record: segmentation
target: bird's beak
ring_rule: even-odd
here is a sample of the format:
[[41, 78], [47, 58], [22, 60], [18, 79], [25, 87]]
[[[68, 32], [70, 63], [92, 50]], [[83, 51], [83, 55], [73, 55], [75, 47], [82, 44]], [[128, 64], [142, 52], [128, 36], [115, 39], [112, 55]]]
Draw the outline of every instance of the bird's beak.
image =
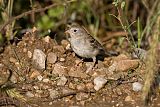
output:
[[66, 35], [69, 34], [69, 30], [66, 30], [65, 33]]

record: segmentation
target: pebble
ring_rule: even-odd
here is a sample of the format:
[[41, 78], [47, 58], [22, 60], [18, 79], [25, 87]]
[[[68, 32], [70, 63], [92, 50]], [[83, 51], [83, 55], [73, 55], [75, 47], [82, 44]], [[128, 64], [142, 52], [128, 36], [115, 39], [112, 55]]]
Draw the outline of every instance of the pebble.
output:
[[50, 41], [50, 37], [48, 36], [44, 37], [43, 40], [47, 43], [51, 42]]
[[71, 45], [69, 43], [65, 48], [66, 50], [70, 50], [71, 49]]
[[37, 86], [33, 86], [34, 89], [37, 90], [40, 88]]
[[145, 61], [147, 57], [147, 51], [143, 49], [139, 48], [135, 48], [132, 53], [132, 58], [137, 59], [141, 59], [139, 60]]
[[30, 78], [38, 78], [36, 77], [40, 75], [39, 71], [38, 71], [35, 69], [31, 69], [31, 71], [33, 71], [30, 76]]
[[50, 98], [54, 99], [55, 97], [56, 99], [59, 94], [58, 91], [51, 89], [49, 90]]
[[63, 47], [65, 47], [70, 43], [66, 40], [62, 40], [61, 43]]
[[37, 78], [39, 81], [42, 81], [43, 77], [40, 75], [38, 75]]
[[45, 69], [45, 66], [46, 56], [43, 51], [42, 51], [39, 49], [35, 49], [33, 53], [33, 59], [32, 59], [36, 67], [36, 68], [41, 70]]
[[9, 59], [10, 62], [14, 63], [18, 62], [17, 61], [15, 58], [11, 57]]
[[61, 76], [59, 80], [57, 81], [57, 85], [60, 86], [64, 86], [67, 82], [68, 81], [66, 77], [65, 76]]
[[89, 82], [90, 83], [86, 83], [86, 87], [88, 90], [92, 90], [94, 87], [93, 83]]
[[65, 58], [60, 58], [60, 61], [63, 62], [65, 61]]
[[32, 52], [30, 51], [27, 52], [28, 58], [32, 58]]
[[49, 53], [48, 54], [47, 59], [47, 63], [49, 63], [54, 64], [57, 60], [57, 55], [55, 53], [51, 52]]
[[93, 68], [93, 62], [86, 62], [86, 68], [87, 66], [86, 73], [89, 73]]
[[18, 82], [17, 77], [13, 74], [10, 79], [11, 82], [13, 83], [17, 83]]
[[64, 69], [67, 68], [63, 66], [59, 63], [56, 63], [52, 72], [52, 73], [56, 75], [57, 73], [59, 76], [63, 76], [63, 75], [67, 76], [68, 75], [66, 70]]
[[99, 76], [95, 78], [94, 81], [94, 89], [97, 91], [101, 89], [103, 86], [104, 88], [104, 86], [107, 82], [107, 81], [104, 77], [100, 76]]
[[78, 101], [85, 100], [89, 98], [89, 94], [81, 92], [76, 94], [76, 98]]
[[125, 99], [126, 102], [132, 101], [133, 100], [131, 96], [127, 96]]
[[133, 91], [137, 91], [135, 92], [140, 91], [141, 91], [143, 86], [142, 84], [138, 82], [134, 82], [132, 85]]
[[27, 52], [27, 48], [23, 48], [23, 52], [26, 53]]
[[71, 67], [71, 68], [68, 73], [69, 76], [74, 77], [87, 78], [89, 76], [85, 73], [81, 71], [83, 70], [81, 68], [77, 68], [80, 66], [76, 67]]
[[79, 83], [81, 84], [78, 84], [76, 88], [78, 89], [76, 90], [85, 90], [85, 84], [83, 83]]
[[65, 48], [64, 50], [63, 46], [57, 45], [52, 48], [56, 49], [62, 53], [65, 53]]
[[71, 82], [70, 82], [68, 87], [71, 89], [76, 89], [76, 85]]
[[44, 81], [42, 82], [48, 83], [50, 81], [48, 80], [50, 79], [46, 78], [42, 80]]
[[34, 94], [29, 91], [27, 91], [26, 94], [26, 96], [31, 98], [34, 97]]

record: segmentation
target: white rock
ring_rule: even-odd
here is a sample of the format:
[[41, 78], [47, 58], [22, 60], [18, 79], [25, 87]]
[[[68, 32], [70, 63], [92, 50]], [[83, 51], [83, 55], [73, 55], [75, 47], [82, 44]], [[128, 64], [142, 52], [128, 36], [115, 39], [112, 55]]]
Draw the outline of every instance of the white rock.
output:
[[37, 79], [40, 81], [42, 81], [43, 77], [40, 75], [36, 77], [38, 78]]
[[33, 53], [33, 61], [37, 68], [38, 66], [38, 69], [42, 69], [41, 70], [45, 69], [45, 66], [46, 56], [43, 51], [42, 51], [39, 49], [35, 49]]
[[17, 77], [13, 74], [10, 79], [12, 81], [10, 82], [17, 83], [18, 82]]
[[134, 82], [132, 85], [133, 90], [136, 91], [141, 91], [143, 86], [142, 84], [138, 82]]
[[94, 86], [95, 84], [94, 88], [96, 91], [100, 90], [107, 82], [107, 81], [104, 77], [100, 76], [99, 76], [95, 78], [94, 81]]
[[68, 79], [64, 76], [61, 76], [59, 80], [57, 81], [57, 85], [62, 86], [64, 86], [66, 84], [67, 80]]
[[60, 58], [61, 63], [62, 62], [65, 61], [65, 58]]
[[29, 98], [34, 97], [34, 94], [29, 91], [27, 91], [26, 94], [26, 96], [31, 97]]
[[46, 83], [50, 81], [49, 80], [48, 78], [44, 78], [46, 79], [42, 79], [44, 80], [42, 81]]
[[69, 43], [66, 47], [66, 50], [70, 50], [71, 49], [71, 45]]
[[50, 96], [50, 98], [54, 99], [55, 98], [59, 95], [58, 91], [54, 90], [50, 89], [52, 90], [49, 90]]
[[50, 38], [51, 37], [47, 36], [43, 39], [46, 43], [49, 43], [50, 42]]

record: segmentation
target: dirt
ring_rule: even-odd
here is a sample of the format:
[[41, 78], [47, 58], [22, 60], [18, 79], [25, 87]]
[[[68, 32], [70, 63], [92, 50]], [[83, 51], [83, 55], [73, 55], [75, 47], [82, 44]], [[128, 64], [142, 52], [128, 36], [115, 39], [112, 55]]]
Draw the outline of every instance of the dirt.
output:
[[[0, 55], [0, 73], [1, 71], [0, 80], [1, 89], [5, 90], [0, 93], [0, 106], [5, 106], [36, 107], [52, 107], [56, 106], [63, 107], [82, 107], [80, 106], [92, 107], [139, 107], [143, 106], [142, 95], [142, 89], [139, 91], [134, 91], [131, 85], [135, 82], [144, 83], [144, 71], [143, 67], [131, 66], [134, 68], [126, 68], [126, 71], [118, 70], [115, 72], [108, 73], [108, 69], [112, 64], [112, 62], [119, 56], [105, 58], [104, 61], [98, 61], [94, 69], [87, 74], [86, 71], [92, 62], [92, 60], [88, 60], [81, 61], [82, 58], [78, 57], [74, 52], [70, 50], [68, 41], [64, 40], [59, 44], [53, 39], [49, 37], [39, 37], [35, 32], [31, 32], [25, 34], [20, 41], [11, 45], [7, 45], [4, 50]], [[32, 59], [35, 48], [41, 50], [46, 56], [45, 65], [45, 69], [41, 69]], [[94, 80], [97, 76], [103, 77], [108, 81], [98, 90], [94, 90]], [[157, 95], [150, 106], [155, 107], [160, 106], [159, 100]], [[133, 60], [127, 57], [126, 59], [131, 61]], [[54, 59], [49, 61], [50, 58], [54, 58]], [[139, 64], [142, 63], [138, 60]], [[118, 59], [122, 60], [123, 58]]]

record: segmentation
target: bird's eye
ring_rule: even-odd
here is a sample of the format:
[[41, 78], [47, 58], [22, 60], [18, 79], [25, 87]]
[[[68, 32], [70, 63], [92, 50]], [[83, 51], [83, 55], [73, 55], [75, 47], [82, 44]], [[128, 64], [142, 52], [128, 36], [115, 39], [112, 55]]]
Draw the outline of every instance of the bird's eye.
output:
[[75, 32], [77, 32], [76, 28], [74, 31]]

